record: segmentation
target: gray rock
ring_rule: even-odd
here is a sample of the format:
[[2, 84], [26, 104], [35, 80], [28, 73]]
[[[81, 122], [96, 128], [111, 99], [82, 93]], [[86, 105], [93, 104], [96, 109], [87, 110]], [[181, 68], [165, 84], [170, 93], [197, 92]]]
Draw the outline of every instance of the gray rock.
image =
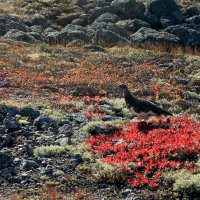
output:
[[76, 167], [83, 162], [83, 159], [81, 154], [78, 153], [74, 155], [74, 157], [69, 161], [71, 162], [70, 167], [72, 170], [75, 170]]
[[200, 15], [198, 15], [185, 19], [187, 23], [194, 24], [198, 24], [196, 25], [200, 24]]
[[71, 125], [71, 121], [67, 119], [61, 119], [60, 123], [59, 121], [59, 126], [63, 126], [64, 124]]
[[104, 14], [105, 13], [109, 13], [114, 14], [120, 17], [121, 19], [121, 17], [124, 18], [124, 17], [123, 13], [119, 7], [113, 6], [109, 6], [105, 7], [99, 7], [101, 8], [96, 7], [90, 10], [89, 13], [88, 19], [88, 23], [91, 23], [100, 16]]
[[50, 35], [55, 33], [59, 33], [59, 31], [51, 27], [49, 27], [44, 30], [44, 34], [46, 37], [49, 33]]
[[74, 4], [80, 6], [87, 5], [85, 4], [93, 3], [94, 0], [75, 0]]
[[134, 193], [130, 193], [125, 199], [126, 200], [143, 200], [142, 196]]
[[1, 153], [0, 154], [0, 170], [2, 170], [8, 167], [11, 167], [12, 163], [12, 159], [11, 156]]
[[74, 121], [79, 124], [83, 124], [88, 122], [88, 120], [86, 116], [82, 114], [73, 114], [70, 116], [70, 120], [73, 121]]
[[41, 127], [47, 124], [48, 127], [52, 122], [52, 121], [48, 116], [42, 115], [40, 116], [34, 120], [34, 124], [33, 125], [37, 127], [39, 130], [43, 128]]
[[17, 114], [18, 110], [17, 109], [13, 107], [9, 107], [5, 105], [1, 104], [0, 105], [0, 114], [5, 115], [7, 115], [8, 112], [11, 116], [15, 116]]
[[[0, 135], [1, 135], [5, 134], [5, 126], [0, 126]], [[3, 121], [2, 122], [3, 124]]]
[[38, 25], [34, 25], [28, 28], [32, 29], [31, 30], [31, 32], [33, 32], [40, 33], [40, 34], [44, 32], [44, 28], [42, 26]]
[[109, 115], [105, 115], [107, 116], [103, 116], [102, 119], [104, 121], [111, 121], [115, 119], [116, 118]]
[[100, 125], [96, 125], [94, 128], [94, 131], [92, 131], [92, 134], [97, 135], [104, 134], [108, 134], [111, 132], [105, 127]]
[[84, 45], [84, 48], [89, 50], [93, 52], [99, 51], [100, 52], [105, 52], [105, 49], [103, 47], [96, 45]]
[[2, 147], [12, 147], [14, 143], [14, 139], [11, 135], [7, 134], [6, 134], [2, 136]]
[[39, 118], [40, 112], [35, 110], [34, 109], [29, 107], [24, 107], [26, 108], [23, 108], [19, 110], [19, 114], [23, 117], [24, 116], [29, 117], [33, 119], [37, 118], [38, 116]]
[[121, 192], [123, 198], [126, 198], [132, 191], [132, 189], [127, 188], [127, 189]]
[[72, 129], [70, 125], [64, 124], [63, 126], [58, 129], [60, 135], [61, 134], [62, 134], [68, 137], [70, 137], [72, 134]]
[[77, 153], [72, 157], [77, 160], [77, 163], [79, 163], [83, 162], [83, 158], [81, 154], [79, 153]]
[[170, 26], [175, 24], [174, 20], [172, 18], [168, 17], [169, 18], [165, 17], [161, 17], [160, 21], [162, 25], [163, 28], [166, 28]]
[[94, 39], [92, 40], [98, 43], [103, 41], [109, 44], [113, 44], [114, 45], [120, 42], [123, 42], [128, 44], [132, 43], [130, 41], [129, 32], [124, 29], [120, 27], [115, 24], [102, 22], [101, 23], [97, 23], [93, 25], [91, 34], [90, 36]]
[[145, 7], [143, 3], [141, 2], [139, 2], [135, 0], [116, 0], [112, 1], [111, 5], [119, 9], [124, 15], [126, 19], [128, 19], [143, 18], [145, 10]]
[[14, 29], [9, 31], [2, 37], [5, 39], [17, 41], [21, 41], [29, 43], [33, 42], [35, 39], [30, 35], [24, 32], [16, 30], [17, 29]]
[[86, 22], [82, 19], [76, 18], [78, 19], [74, 19], [71, 24], [75, 25], [84, 26], [86, 25]]
[[8, 178], [7, 181], [12, 184], [17, 183], [17, 184], [21, 183], [22, 179], [21, 177], [17, 176], [12, 176]]
[[165, 63], [161, 64], [158, 64], [158, 67], [161, 68], [173, 68], [174, 66], [174, 64], [172, 63]]
[[21, 128], [19, 127], [21, 127], [19, 123], [16, 119], [15, 117], [11, 117], [10, 113], [9, 115], [8, 113], [6, 117], [3, 121], [3, 125], [6, 126], [4, 127], [10, 131], [15, 131], [19, 129]]
[[109, 23], [107, 22], [115, 23], [121, 19], [116, 15], [111, 13], [104, 13], [98, 17], [94, 22], [95, 23], [104, 22]]
[[176, 2], [175, 0], [150, 0], [147, 5], [147, 12], [148, 12], [156, 16], [160, 19], [162, 17], [172, 17], [175, 21], [177, 23], [181, 23], [183, 20], [183, 18], [180, 7]]
[[18, 17], [13, 15], [7, 14], [0, 14], [0, 25], [1, 23], [6, 24], [11, 21], [19, 23], [21, 23], [21, 19]]
[[43, 16], [41, 15], [37, 15], [31, 18], [31, 19], [26, 22], [26, 23], [28, 26], [32, 26], [37, 25], [43, 27], [44, 29], [50, 26], [51, 24], [51, 22]]
[[22, 167], [21, 165], [22, 169], [23, 169], [27, 171], [28, 171], [38, 168], [38, 164], [33, 160], [24, 160], [22, 163]]
[[69, 144], [70, 142], [68, 137], [63, 137], [65, 138], [60, 138], [56, 140], [56, 143], [60, 145], [60, 146], [64, 146]]
[[72, 21], [76, 19], [81, 15], [77, 13], [71, 13], [73, 14], [69, 14], [64, 16], [59, 16], [55, 21], [57, 24], [63, 27], [67, 25], [72, 23]]
[[179, 44], [179, 38], [176, 36], [172, 34], [165, 32], [161, 32], [148, 28], [142, 28], [135, 33], [136, 34], [131, 35], [132, 41], [137, 44], [142, 45], [146, 43], [153, 43], [168, 46], [173, 46]]
[[28, 35], [32, 37], [36, 40], [42, 41], [43, 39], [41, 34], [40, 33], [32, 32], [27, 32]]
[[124, 29], [133, 33], [134, 33], [140, 29], [140, 28], [145, 27], [150, 28], [150, 24], [146, 22], [139, 19], [130, 20], [129, 18], [129, 20], [125, 20], [119, 21], [116, 23], [118, 26]]
[[189, 80], [185, 78], [178, 78], [177, 81], [178, 83], [184, 86], [187, 86], [189, 84]]
[[15, 137], [18, 136], [23, 136], [27, 137], [31, 135], [32, 133], [31, 132], [27, 130], [22, 129], [17, 131], [16, 131], [13, 133], [12, 133]]
[[47, 42], [51, 44], [53, 43], [57, 44], [61, 44], [65, 45], [75, 40], [79, 40], [81, 41], [88, 42], [89, 40], [89, 38], [87, 34], [82, 31], [76, 31], [66, 30], [66, 29], [60, 32], [53, 32], [48, 34], [47, 37]]
[[150, 24], [151, 28], [156, 29], [157, 30], [162, 28], [162, 25], [160, 21], [160, 18], [155, 15], [151, 14], [151, 13], [146, 11], [144, 14], [144, 21], [145, 21]]
[[86, 33], [87, 31], [87, 29], [83, 27], [82, 26], [69, 24], [70, 25], [65, 26], [62, 30], [62, 31], [66, 31], [70, 33], [71, 32], [81, 32]]
[[14, 172], [14, 167], [8, 167], [0, 171], [0, 176], [6, 179], [11, 178], [9, 177], [13, 176]]
[[186, 27], [181, 25], [174, 25], [176, 26], [171, 26], [165, 29], [166, 32], [173, 34], [179, 37], [180, 39], [180, 43], [185, 46], [200, 47], [200, 32]]
[[199, 9], [197, 9], [199, 8], [193, 5], [191, 6], [190, 6], [186, 9], [185, 14], [187, 17], [191, 17], [197, 15], [199, 15], [200, 13]]
[[4, 25], [0, 25], [1, 31], [0, 30], [0, 35], [4, 35], [9, 31], [13, 29], [18, 30], [23, 32], [27, 32], [31, 30], [31, 29], [24, 25], [24, 24], [18, 22], [14, 22], [12, 21]]
[[40, 173], [41, 173], [42, 176], [47, 176], [49, 178], [53, 178], [53, 170], [50, 166], [50, 168], [42, 169]]

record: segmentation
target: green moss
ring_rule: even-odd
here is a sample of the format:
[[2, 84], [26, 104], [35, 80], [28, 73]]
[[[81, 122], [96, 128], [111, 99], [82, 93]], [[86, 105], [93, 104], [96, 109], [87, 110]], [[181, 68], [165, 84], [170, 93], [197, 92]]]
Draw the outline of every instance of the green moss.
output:
[[186, 169], [176, 170], [178, 171], [167, 172], [163, 174], [163, 177], [166, 182], [168, 182], [168, 184], [172, 185], [174, 191], [180, 194], [185, 194], [183, 195], [190, 196], [196, 194], [200, 195], [200, 158], [195, 165], [196, 165], [197, 170], [195, 174], [191, 173]]
[[56, 145], [51, 145], [49, 146], [44, 146], [38, 147], [35, 149], [34, 150], [34, 156], [39, 157], [51, 157], [56, 155], [60, 155], [67, 152], [67, 149], [64, 147], [63, 147]]
[[114, 183], [119, 182], [121, 183], [125, 181], [126, 180], [126, 176], [125, 178], [124, 173], [121, 167], [117, 165], [113, 165], [105, 163], [104, 163], [100, 160], [96, 160], [96, 162], [95, 163], [91, 165], [91, 171], [92, 175], [95, 179], [97, 182], [101, 182]]

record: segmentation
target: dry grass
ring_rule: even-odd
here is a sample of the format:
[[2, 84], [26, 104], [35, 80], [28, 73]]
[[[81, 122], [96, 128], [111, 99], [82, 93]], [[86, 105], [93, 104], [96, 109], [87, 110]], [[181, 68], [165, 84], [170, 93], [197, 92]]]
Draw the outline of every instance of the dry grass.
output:
[[[95, 199], [95, 197], [92, 191], [89, 191], [85, 189], [75, 188], [74, 191], [66, 193], [60, 191], [54, 187], [46, 186], [44, 186], [41, 191], [35, 192], [31, 192], [28, 194], [22, 194], [24, 193], [18, 194], [10, 194], [9, 197], [6, 197], [5, 200], [93, 200]], [[0, 200], [4, 200], [5, 199], [2, 199]]]

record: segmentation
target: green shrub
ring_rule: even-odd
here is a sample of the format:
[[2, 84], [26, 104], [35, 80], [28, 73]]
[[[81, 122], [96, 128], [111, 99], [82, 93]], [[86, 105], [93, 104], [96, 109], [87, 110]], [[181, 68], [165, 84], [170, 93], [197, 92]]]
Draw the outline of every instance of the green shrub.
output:
[[67, 152], [67, 149], [64, 147], [63, 147], [56, 145], [51, 145], [49, 146], [44, 146], [38, 147], [35, 149], [34, 150], [34, 155], [37, 157], [51, 157], [56, 155], [60, 155]]
[[188, 196], [195, 193], [196, 194], [200, 194], [200, 173], [194, 174], [193, 174], [187, 171], [189, 170], [184, 169], [176, 171], [167, 173], [166, 172], [163, 176], [165, 181], [169, 182], [168, 183], [173, 185], [173, 190], [181, 194], [185, 194]]

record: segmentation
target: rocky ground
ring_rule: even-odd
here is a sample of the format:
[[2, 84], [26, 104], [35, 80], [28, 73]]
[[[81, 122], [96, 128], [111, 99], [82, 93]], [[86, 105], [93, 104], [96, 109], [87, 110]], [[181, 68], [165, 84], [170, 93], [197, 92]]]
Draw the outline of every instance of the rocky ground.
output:
[[0, 5], [0, 187], [0, 199], [70, 199], [124, 199], [128, 200], [153, 199], [192, 199], [199, 196], [199, 185], [192, 180], [191, 189], [181, 185], [179, 191], [174, 191], [174, 186], [165, 181], [156, 189], [147, 186], [136, 188], [131, 187], [120, 173], [116, 174], [108, 165], [102, 163], [89, 152], [89, 148], [85, 141], [90, 135], [106, 134], [121, 130], [121, 126], [137, 120], [126, 107], [124, 100], [115, 90], [117, 85], [121, 83], [127, 84], [134, 94], [152, 101], [171, 112], [177, 117], [187, 113], [199, 123], [200, 109], [199, 105], [200, 97], [200, 58], [199, 54], [200, 42], [200, 6], [199, 2], [164, 0], [141, 1], [129, 0], [76, 0], [72, 1], [64, 0], [1, 0]]

